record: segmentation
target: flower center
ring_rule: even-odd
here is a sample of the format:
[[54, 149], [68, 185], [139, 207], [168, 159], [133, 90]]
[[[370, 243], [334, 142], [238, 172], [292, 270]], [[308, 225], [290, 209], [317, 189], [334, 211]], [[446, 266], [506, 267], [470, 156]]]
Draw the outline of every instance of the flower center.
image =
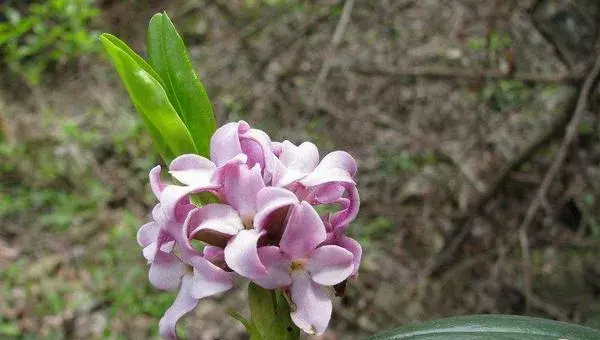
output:
[[304, 270], [305, 266], [305, 260], [303, 259], [298, 259], [293, 261], [292, 262], [290, 266], [289, 271], [290, 272]]
[[253, 229], [253, 216], [242, 216], [242, 223], [245, 229]]

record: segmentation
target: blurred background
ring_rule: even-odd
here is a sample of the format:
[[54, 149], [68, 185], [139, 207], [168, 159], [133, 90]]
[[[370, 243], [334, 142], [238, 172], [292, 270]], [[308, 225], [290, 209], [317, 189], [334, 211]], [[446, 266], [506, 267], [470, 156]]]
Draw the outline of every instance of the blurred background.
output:
[[[175, 295], [156, 291], [148, 284], [145, 263], [135, 239], [137, 228], [147, 221], [154, 202], [147, 180], [148, 169], [160, 162], [113, 68], [103, 54], [97, 38], [100, 32], [112, 32], [143, 54], [146, 24], [153, 13], [166, 10], [182, 34], [213, 103], [219, 124], [241, 118], [266, 131], [276, 140], [313, 141], [323, 154], [336, 149], [346, 149], [358, 159], [361, 212], [349, 231], [363, 245], [364, 257], [359, 279], [349, 282], [346, 297], [336, 299], [330, 330], [321, 339], [362, 339], [381, 330], [429, 319], [472, 313], [526, 314], [600, 327], [600, 88], [585, 81], [599, 55], [600, 3], [596, 0], [347, 0], [343, 1], [225, 0], [130, 1], [102, 0], [0, 0], [0, 339], [156, 339], [158, 320]], [[203, 301], [192, 315], [181, 323], [180, 333], [191, 339], [244, 339], [242, 326], [223, 312], [228, 306], [247, 313], [243, 283], [234, 292]], [[576, 128], [574, 137], [564, 137], [568, 122]], [[578, 97], [587, 106], [576, 110]]]

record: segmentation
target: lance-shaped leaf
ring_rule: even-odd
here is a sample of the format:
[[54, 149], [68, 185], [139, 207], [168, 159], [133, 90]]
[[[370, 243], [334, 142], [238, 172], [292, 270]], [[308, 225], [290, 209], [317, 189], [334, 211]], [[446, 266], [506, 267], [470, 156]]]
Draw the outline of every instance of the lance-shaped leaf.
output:
[[272, 290], [265, 289], [253, 283], [250, 283], [248, 289], [249, 302], [252, 321], [258, 334], [253, 334], [252, 340], [266, 340], [270, 339], [291, 340], [297, 340], [300, 336], [300, 332], [298, 328], [292, 321], [290, 315], [290, 310], [287, 301], [283, 298], [282, 293]]
[[600, 339], [600, 331], [590, 328], [568, 323], [544, 319], [530, 317], [503, 315], [475, 315], [469, 316], [457, 317], [431, 321], [415, 325], [411, 325], [369, 337], [367, 340], [517, 340], [593, 340]]
[[195, 145], [188, 130], [169, 101], [166, 93], [161, 84], [160, 80], [152, 68], [123, 43], [115, 37], [104, 33], [100, 38], [130, 97], [136, 108], [140, 113], [147, 128], [161, 155], [165, 161], [169, 162], [177, 156], [186, 153], [196, 153]]
[[151, 18], [148, 30], [148, 52], [149, 62], [159, 75], [164, 83], [168, 98], [185, 124], [189, 129], [199, 154], [205, 157], [209, 157], [209, 151], [210, 139], [215, 130], [215, 124], [212, 106], [204, 88], [194, 71], [184, 43], [173, 24], [166, 13], [158, 13]]

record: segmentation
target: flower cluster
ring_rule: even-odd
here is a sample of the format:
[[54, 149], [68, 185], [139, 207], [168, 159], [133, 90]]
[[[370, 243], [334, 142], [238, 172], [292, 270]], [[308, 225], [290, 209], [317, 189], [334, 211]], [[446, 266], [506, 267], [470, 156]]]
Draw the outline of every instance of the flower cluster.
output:
[[[160, 177], [161, 169], [158, 165], [150, 171], [150, 185], [159, 202], [152, 211], [153, 221], [142, 226], [138, 233], [138, 241], [149, 264], [149, 280], [155, 287], [165, 290], [179, 290], [176, 300], [160, 320], [159, 329], [162, 337], [170, 339], [176, 338], [175, 325], [181, 317], [195, 308], [199, 299], [232, 289], [234, 275], [238, 274], [267, 289], [282, 289], [289, 298], [293, 323], [307, 333], [320, 334], [325, 331], [331, 316], [332, 304], [325, 287], [339, 284], [357, 273], [361, 257], [361, 246], [343, 233], [358, 212], [359, 200], [355, 179], [357, 169], [355, 160], [345, 151], [333, 151], [320, 160], [315, 144], [305, 142], [297, 146], [288, 141], [274, 142], [261, 130], [253, 129], [244, 121], [225, 124], [211, 138], [210, 159], [190, 154], [179, 156], [170, 163], [169, 174], [180, 184], [164, 184]], [[198, 206], [193, 203], [197, 198], [215, 202]], [[328, 213], [318, 214], [316, 206], [326, 206]], [[201, 251], [192, 240], [202, 241], [205, 245]]]

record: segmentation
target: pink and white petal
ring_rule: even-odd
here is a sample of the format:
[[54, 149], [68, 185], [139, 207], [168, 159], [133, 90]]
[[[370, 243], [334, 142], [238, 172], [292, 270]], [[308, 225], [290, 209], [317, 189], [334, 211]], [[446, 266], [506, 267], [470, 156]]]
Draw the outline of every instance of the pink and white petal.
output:
[[154, 221], [145, 224], [140, 227], [137, 233], [137, 241], [140, 246], [145, 247], [157, 241], [158, 235], [160, 230], [160, 226]]
[[272, 149], [270, 137], [264, 132], [258, 129], [250, 129], [244, 133], [241, 141], [243, 152], [248, 155], [249, 166], [251, 167], [256, 164], [260, 164], [265, 176], [265, 180], [269, 180], [274, 166], [275, 156]]
[[174, 290], [179, 286], [181, 278], [185, 272], [186, 266], [178, 257], [173, 254], [160, 251], [157, 251], [155, 255], [149, 271], [149, 280], [153, 286], [159, 289], [166, 290]]
[[158, 165], [156, 166], [150, 170], [149, 175], [149, 183], [150, 181], [151, 188], [156, 198], [159, 198], [161, 193], [165, 186], [162, 182], [160, 177], [161, 171], [161, 167], [162, 166]]
[[339, 183], [334, 182], [330, 182], [312, 188], [312, 194], [314, 203], [319, 204], [325, 204], [332, 203], [344, 196], [345, 189], [343, 185]]
[[240, 124], [237, 122], [233, 122], [226, 124], [216, 130], [211, 139], [210, 150], [211, 159], [217, 166], [221, 166], [233, 158], [238, 154], [242, 153], [241, 145], [240, 145], [238, 132]]
[[326, 229], [321, 219], [318, 214], [308, 202], [303, 201], [291, 208], [288, 221], [282, 236], [279, 247], [293, 259], [304, 257], [311, 253], [321, 243], [326, 239]]
[[216, 165], [207, 159], [198, 155], [192, 154], [185, 154], [174, 159], [171, 163], [169, 169], [169, 173], [180, 182], [186, 185], [195, 186], [205, 186], [210, 184], [212, 175], [216, 169]]
[[231, 274], [216, 266], [206, 259], [200, 256], [194, 256], [190, 262], [193, 267], [193, 284], [189, 292], [192, 297], [198, 299], [217, 294], [227, 291], [233, 287], [233, 280]]
[[160, 203], [158, 203], [153, 207], [152, 212], [152, 217], [154, 221], [161, 225], [168, 223], [168, 219]]
[[348, 195], [347, 199], [342, 198], [340, 201], [343, 201], [346, 207], [342, 210], [333, 214], [330, 218], [330, 222], [333, 229], [345, 229], [351, 221], [355, 219], [358, 214], [360, 203], [358, 192], [356, 186], [351, 185], [346, 188]]
[[259, 239], [265, 232], [260, 232], [255, 229], [251, 229], [249, 230], [243, 230], [230, 240], [224, 250], [225, 261], [229, 268], [244, 277], [251, 279], [260, 278], [267, 275], [267, 270], [261, 262], [258, 255], [257, 244]]
[[224, 258], [224, 249], [220, 247], [210, 245], [206, 245], [203, 250], [203, 254], [204, 258], [205, 258], [213, 263], [221, 263], [225, 261]]
[[351, 252], [337, 245], [326, 245], [318, 248], [311, 254], [309, 260], [306, 265], [306, 270], [310, 273], [312, 280], [321, 285], [330, 286], [337, 284], [348, 278], [353, 271], [354, 267], [353, 259], [354, 257]]
[[306, 176], [306, 173], [297, 171], [293, 169], [289, 169], [282, 165], [280, 161], [276, 159], [272, 179], [272, 185], [279, 187], [286, 187], [300, 180]]
[[307, 174], [315, 169], [319, 162], [319, 153], [317, 148], [312, 142], [305, 142], [297, 146], [286, 140], [282, 144], [282, 151], [278, 158], [288, 169]]
[[197, 206], [188, 202], [188, 200], [181, 200], [175, 207], [174, 215], [175, 217], [175, 222], [182, 223], [184, 222], [187, 217], [189, 213], [189, 212], [197, 208]]
[[276, 246], [266, 246], [258, 249], [258, 255], [262, 263], [267, 269], [268, 273], [265, 277], [255, 278], [254, 282], [266, 289], [273, 289], [288, 286], [291, 284], [291, 277], [289, 273], [291, 262], [287, 256]]
[[283, 147], [282, 142], [274, 141], [272, 141], [271, 144], [271, 148], [276, 157], [279, 157], [283, 149]]
[[236, 210], [235, 210], [227, 204], [210, 204], [196, 209], [189, 213], [182, 229], [187, 233], [185, 243], [189, 243], [190, 239], [197, 239], [216, 246], [224, 247], [229, 239], [240, 231], [244, 229], [242, 222]]
[[300, 180], [300, 183], [306, 187], [313, 187], [328, 183], [339, 183], [350, 184], [355, 185], [355, 181], [352, 178], [349, 173], [342, 169], [338, 168], [322, 168], [314, 171], [307, 175], [307, 176]]
[[191, 275], [186, 275], [182, 281], [181, 287], [174, 302], [167, 310], [159, 322], [159, 334], [164, 339], [173, 340], [177, 339], [176, 329], [176, 325], [179, 319], [194, 309], [198, 303], [198, 299], [193, 298], [190, 294], [190, 290], [193, 284], [193, 280]]
[[348, 153], [344, 151], [333, 151], [325, 156], [318, 165], [315, 170], [319, 170], [329, 168], [337, 168], [345, 170], [350, 176], [354, 178], [356, 174], [357, 170], [357, 166], [356, 162], [352, 156]]
[[274, 213], [280, 209], [286, 209], [291, 206], [299, 203], [298, 198], [290, 191], [282, 188], [274, 187], [266, 187], [257, 193], [257, 202], [258, 210], [254, 217], [254, 228], [261, 230], [266, 230], [269, 226], [274, 218], [279, 217]]
[[220, 187], [216, 184], [212, 184], [204, 187], [188, 186], [169, 185], [165, 187], [160, 196], [160, 200], [162, 208], [166, 216], [170, 220], [175, 220], [177, 216], [176, 213], [176, 208], [178, 204], [182, 202], [183, 199], [186, 199], [189, 194], [198, 192], [214, 190]]
[[152, 242], [143, 248], [142, 253], [148, 264], [151, 264], [154, 260], [155, 255], [158, 247], [156, 242]]
[[240, 165], [230, 168], [222, 183], [222, 192], [227, 203], [237, 210], [243, 221], [247, 223], [251, 222], [256, 212], [257, 195], [259, 191], [265, 187], [264, 181], [260, 170], [260, 166], [256, 165], [251, 169], [244, 165]]
[[321, 286], [313, 282], [307, 273], [302, 271], [297, 271], [292, 273], [291, 296], [292, 301], [295, 308], [292, 308], [291, 317], [294, 323], [305, 332], [311, 334], [320, 335], [325, 332], [330, 320], [332, 311], [332, 303], [328, 296], [322, 290]]
[[246, 165], [248, 160], [247, 154], [239, 153], [229, 160], [218, 167], [214, 173], [211, 179], [212, 183], [217, 183], [220, 185], [227, 177], [232, 168], [235, 168], [241, 165]]
[[349, 237], [344, 235], [340, 235], [339, 239], [337, 240], [336, 244], [344, 248], [349, 251], [353, 254], [353, 262], [354, 266], [353, 270], [351, 274], [353, 277], [357, 276], [362, 256], [362, 248], [359, 243], [355, 240]]

